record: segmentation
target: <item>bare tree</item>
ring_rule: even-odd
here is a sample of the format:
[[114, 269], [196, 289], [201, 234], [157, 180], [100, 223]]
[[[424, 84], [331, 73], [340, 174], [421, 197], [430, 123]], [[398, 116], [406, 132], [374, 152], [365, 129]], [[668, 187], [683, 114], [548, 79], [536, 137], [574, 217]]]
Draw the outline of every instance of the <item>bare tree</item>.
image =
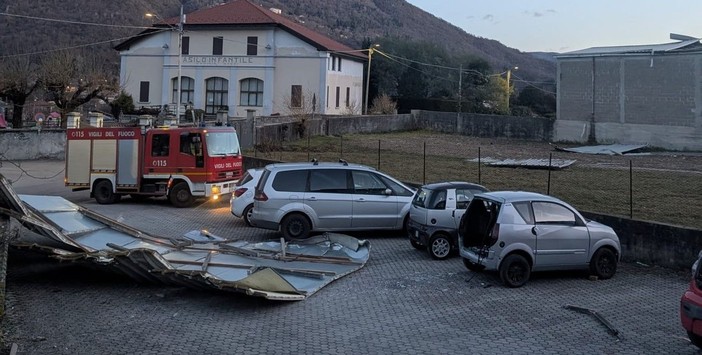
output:
[[300, 87], [300, 91], [291, 96], [287, 96], [283, 98], [283, 110], [286, 114], [291, 116], [295, 121], [295, 127], [299, 137], [304, 137], [308, 127], [308, 120], [312, 119], [319, 107], [318, 96], [316, 93], [309, 91], [304, 91], [304, 93]]
[[97, 56], [91, 55], [86, 51], [60, 51], [46, 55], [43, 59], [40, 72], [41, 82], [44, 89], [47, 101], [53, 101], [61, 115], [61, 125], [65, 128], [67, 123], [65, 118], [67, 113], [94, 99], [101, 99], [106, 102], [108, 97], [119, 92], [119, 86], [117, 78], [110, 73], [107, 64]]
[[[38, 77], [36, 74], [36, 65], [32, 56], [26, 55], [20, 55], [3, 58], [0, 62], [0, 96], [4, 97], [13, 104], [12, 125], [15, 128], [22, 128], [23, 109], [28, 97], [33, 93], [38, 86]], [[20, 53], [18, 48], [14, 53]]]
[[382, 94], [375, 98], [369, 111], [374, 114], [395, 114], [397, 111], [397, 106], [396, 102], [392, 100], [390, 96], [386, 94]]

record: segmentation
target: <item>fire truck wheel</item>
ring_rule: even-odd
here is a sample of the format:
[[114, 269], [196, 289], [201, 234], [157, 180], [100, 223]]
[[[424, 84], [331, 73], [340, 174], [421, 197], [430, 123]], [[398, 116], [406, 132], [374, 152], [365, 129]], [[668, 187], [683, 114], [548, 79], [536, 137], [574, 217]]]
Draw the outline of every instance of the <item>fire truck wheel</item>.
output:
[[192, 206], [194, 199], [189, 189], [188, 184], [184, 182], [180, 182], [174, 186], [171, 190], [169, 194], [169, 199], [171, 203], [175, 206], [180, 208]]
[[113, 192], [112, 183], [108, 180], [101, 180], [95, 184], [93, 192], [94, 196], [96, 200], [99, 204], [110, 204], [118, 202], [121, 196]]

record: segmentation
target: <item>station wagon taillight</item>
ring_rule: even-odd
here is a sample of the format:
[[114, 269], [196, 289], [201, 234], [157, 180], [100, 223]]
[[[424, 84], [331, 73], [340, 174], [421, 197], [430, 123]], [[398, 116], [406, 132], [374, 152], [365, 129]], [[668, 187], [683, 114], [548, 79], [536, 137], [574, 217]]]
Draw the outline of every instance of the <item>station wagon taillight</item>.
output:
[[267, 201], [268, 199], [267, 195], [262, 191], [257, 191], [254, 197], [254, 200], [259, 201]]

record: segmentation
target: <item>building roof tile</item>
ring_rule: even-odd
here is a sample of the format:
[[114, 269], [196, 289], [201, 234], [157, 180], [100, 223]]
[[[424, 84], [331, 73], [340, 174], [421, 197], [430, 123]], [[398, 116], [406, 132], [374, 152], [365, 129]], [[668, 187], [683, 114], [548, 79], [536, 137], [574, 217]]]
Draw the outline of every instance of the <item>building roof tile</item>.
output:
[[[236, 0], [202, 9], [186, 14], [184, 24], [184, 28], [196, 26], [247, 26], [256, 25], [280, 27], [313, 46], [320, 51], [327, 51], [360, 59], [366, 59], [363, 50], [355, 50], [328, 37], [312, 30], [298, 23], [272, 11], [255, 4], [248, 0]], [[178, 16], [164, 20], [161, 24], [155, 24], [154, 27], [175, 26], [179, 24]], [[129, 45], [131, 39], [115, 47], [119, 50]], [[133, 39], [155, 30], [149, 29], [132, 38]]]

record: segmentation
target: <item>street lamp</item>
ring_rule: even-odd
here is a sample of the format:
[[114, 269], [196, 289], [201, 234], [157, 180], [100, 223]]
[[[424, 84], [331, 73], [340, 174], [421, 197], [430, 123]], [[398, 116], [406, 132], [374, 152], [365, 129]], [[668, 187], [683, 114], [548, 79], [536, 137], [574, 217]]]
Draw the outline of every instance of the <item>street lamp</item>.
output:
[[368, 107], [369, 91], [370, 77], [371, 65], [372, 55], [375, 49], [373, 48], [377, 48], [380, 47], [380, 44], [373, 44], [375, 45], [371, 45], [368, 49], [368, 66], [367, 71], [366, 88], [365, 97], [364, 110], [364, 114], [367, 115], [368, 113]]
[[182, 56], [182, 45], [183, 31], [184, 19], [183, 10], [183, 6], [181, 3], [179, 21], [177, 31], [178, 29], [178, 69], [177, 92], [177, 96], [176, 119], [176, 124], [180, 123], [181, 96], [181, 86]]
[[506, 76], [506, 108], [509, 114], [509, 108], [510, 102], [509, 104], [510, 94], [510, 85], [511, 71], [514, 70], [518, 70], [518, 69], [517, 65], [515, 67], [507, 69]]

